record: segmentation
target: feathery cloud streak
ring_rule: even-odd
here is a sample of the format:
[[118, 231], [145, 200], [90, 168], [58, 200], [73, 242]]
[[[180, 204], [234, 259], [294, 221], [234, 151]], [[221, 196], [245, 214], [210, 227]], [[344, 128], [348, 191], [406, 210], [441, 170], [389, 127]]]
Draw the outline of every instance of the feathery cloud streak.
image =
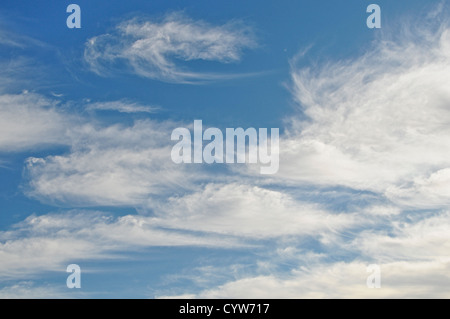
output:
[[229, 23], [219, 26], [214, 26], [202, 21], [194, 21], [179, 13], [175, 13], [166, 16], [161, 22], [156, 22], [137, 18], [125, 21], [119, 24], [113, 32], [90, 38], [86, 43], [84, 57], [91, 70], [100, 75], [104, 75], [115, 70], [129, 70], [141, 76], [168, 82], [184, 83], [227, 78], [225, 74], [204, 73], [192, 71], [184, 67], [184, 62], [196, 60], [212, 61], [227, 63], [239, 61], [243, 50], [255, 46], [255, 41], [250, 28], [238, 23]]

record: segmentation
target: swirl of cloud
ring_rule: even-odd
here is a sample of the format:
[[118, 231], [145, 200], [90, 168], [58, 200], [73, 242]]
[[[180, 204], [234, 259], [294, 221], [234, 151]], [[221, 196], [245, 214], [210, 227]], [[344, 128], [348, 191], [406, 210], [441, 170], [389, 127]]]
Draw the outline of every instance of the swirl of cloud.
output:
[[237, 75], [232, 75], [213, 73], [203, 73], [191, 71], [183, 66], [183, 62], [196, 60], [213, 61], [224, 63], [239, 62], [243, 49], [254, 47], [256, 43], [250, 28], [237, 22], [230, 22], [220, 26], [214, 26], [202, 21], [195, 21], [179, 13], [174, 13], [166, 16], [160, 23], [147, 20], [134, 18], [120, 23], [113, 32], [93, 37], [88, 40], [85, 45], [84, 58], [91, 70], [100, 75], [108, 75], [116, 71], [131, 72], [141, 76], [166, 82], [181, 83], [192, 83], [229, 78]]

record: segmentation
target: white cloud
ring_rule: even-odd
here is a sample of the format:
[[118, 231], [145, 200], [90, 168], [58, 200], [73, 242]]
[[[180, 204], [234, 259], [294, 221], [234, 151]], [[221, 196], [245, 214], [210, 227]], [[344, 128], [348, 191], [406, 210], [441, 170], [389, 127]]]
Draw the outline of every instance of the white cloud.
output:
[[411, 221], [396, 220], [392, 220], [388, 228], [381, 231], [366, 230], [360, 233], [351, 244], [352, 248], [360, 252], [364, 255], [377, 260], [390, 262], [395, 260], [404, 261], [412, 261], [416, 260], [425, 261], [429, 261], [444, 260], [449, 258], [450, 244], [450, 212], [442, 212], [426, 218], [421, 218], [421, 215], [413, 216], [415, 215], [408, 216]]
[[450, 204], [450, 168], [439, 170], [433, 173], [428, 177], [415, 177], [413, 182], [406, 185], [389, 187], [386, 191], [386, 195], [390, 200], [403, 206], [407, 206], [415, 208], [433, 208], [445, 207]]
[[132, 19], [119, 24], [113, 32], [94, 37], [87, 41], [84, 54], [85, 60], [93, 71], [101, 75], [113, 70], [117, 70], [131, 68], [132, 71], [141, 76], [171, 82], [188, 82], [214, 79], [223, 77], [219, 74], [193, 72], [184, 68], [180, 61], [204, 60], [226, 63], [239, 61], [243, 49], [254, 46], [255, 43], [248, 27], [241, 24], [231, 23], [219, 26], [213, 26], [205, 22], [192, 20], [181, 14], [169, 14], [161, 22], [157, 22], [141, 19]]
[[8, 94], [0, 95], [0, 151], [20, 151], [29, 148], [38, 148], [36, 147], [52, 144], [67, 144], [69, 141], [66, 133], [70, 117], [62, 114], [58, 109], [56, 104], [52, 101], [45, 98], [40, 95], [32, 93], [24, 93], [14, 95]]
[[152, 246], [194, 246], [227, 248], [243, 246], [237, 240], [230, 237], [211, 235], [206, 236], [189, 234], [181, 231], [162, 229], [153, 222], [151, 217], [128, 215], [116, 218], [106, 213], [87, 211], [74, 211], [63, 214], [50, 214], [39, 216], [31, 216], [8, 231], [0, 232], [0, 279], [30, 278], [44, 271], [65, 271], [65, 267], [69, 264], [89, 260], [119, 258], [120, 254]]
[[[286, 194], [246, 185], [232, 184], [217, 185], [209, 184], [203, 190], [180, 197], [173, 197], [159, 202], [149, 199], [145, 202], [154, 211], [152, 216], [130, 215], [116, 218], [106, 213], [87, 211], [31, 216], [8, 231], [0, 232], [0, 276], [4, 279], [20, 278], [27, 279], [43, 271], [60, 271], [65, 264], [87, 260], [119, 258], [125, 252], [151, 246], [196, 246], [222, 248], [244, 248], [250, 245], [259, 246], [258, 240], [278, 239], [286, 237], [299, 238], [306, 236], [314, 238], [325, 238], [329, 232], [338, 233], [355, 226], [359, 220], [355, 214], [331, 214], [313, 205], [296, 201]], [[98, 194], [106, 191], [102, 189], [90, 188], [86, 193], [93, 192], [92, 197], [99, 201], [103, 200]], [[54, 189], [61, 189], [61, 193], [68, 189], [67, 185], [54, 184]], [[76, 193], [78, 189], [71, 191]]]
[[86, 106], [86, 110], [110, 110], [117, 111], [123, 113], [140, 113], [138, 112], [147, 113], [155, 113], [160, 108], [158, 107], [145, 105], [141, 105], [137, 103], [125, 101], [124, 99], [120, 101], [115, 101], [103, 102], [91, 103]]
[[[342, 186], [373, 191], [379, 197], [385, 195], [392, 203], [367, 208], [349, 207], [354, 213], [330, 213], [320, 206], [295, 199], [285, 189], [276, 191], [253, 185], [244, 176], [213, 176], [200, 166], [172, 164], [170, 132], [177, 125], [168, 122], [138, 121], [131, 126], [117, 125], [101, 127], [90, 122], [74, 125], [69, 117], [58, 110], [56, 104], [36, 94], [0, 95], [0, 150], [16, 151], [48, 144], [70, 144], [71, 151], [62, 155], [28, 159], [27, 169], [30, 185], [29, 194], [46, 202], [75, 206], [131, 206], [153, 212], [151, 216], [131, 215], [115, 218], [107, 214], [93, 212], [32, 216], [9, 231], [0, 232], [0, 278], [21, 278], [35, 275], [43, 271], [58, 271], [69, 262], [76, 260], [116, 258], [120, 252], [151, 246], [174, 245], [230, 247], [274, 239], [278, 258], [296, 262], [289, 272], [278, 273], [271, 262], [261, 261], [261, 270], [199, 293], [187, 292], [187, 297], [287, 297], [449, 297], [446, 288], [450, 284], [449, 237], [449, 213], [405, 213], [404, 208], [442, 208], [449, 204], [450, 137], [450, 29], [443, 28], [434, 33], [406, 37], [400, 41], [378, 40], [370, 52], [358, 58], [328, 64], [322, 67], [293, 71], [294, 94], [301, 107], [298, 117], [291, 121], [280, 146], [280, 172], [269, 181], [278, 186], [288, 183], [308, 185], [318, 197], [309, 196], [309, 200], [323, 201], [323, 190], [310, 185]], [[89, 39], [84, 56], [93, 70], [101, 74], [109, 68], [131, 67], [137, 74], [166, 81], [183, 82], [207, 79], [213, 75], [185, 71], [176, 61], [202, 60], [224, 62], [238, 61], [242, 50], [251, 44], [248, 34], [238, 31], [233, 24], [216, 27], [174, 15], [158, 23], [131, 19], [118, 26], [114, 33]], [[120, 112], [151, 112], [149, 107], [124, 101], [91, 104], [88, 108], [116, 110]], [[374, 260], [381, 263], [383, 288], [379, 290], [366, 288], [366, 266]], [[313, 240], [324, 250], [323, 255], [301, 246], [304, 235]], [[3, 291], [10, 296], [24, 288], [19, 285]], [[294, 245], [283, 249], [285, 241]]]
[[251, 298], [356, 298], [449, 298], [450, 295], [447, 288], [450, 283], [450, 260], [442, 262], [415, 262], [411, 263], [399, 262], [390, 263], [381, 265], [381, 289], [367, 288], [366, 281], [369, 274], [366, 269], [369, 263], [353, 262], [348, 263], [340, 262], [329, 265], [318, 265], [296, 270], [284, 275], [265, 275], [246, 277], [226, 283], [215, 288], [206, 289], [198, 293], [188, 293], [176, 296], [161, 296], [161, 298]]
[[89, 124], [77, 127], [70, 131], [72, 142], [72, 150], [68, 155], [54, 156], [49, 156], [45, 158], [30, 158], [27, 162], [27, 170], [29, 177], [29, 187], [28, 194], [44, 201], [79, 206], [104, 205], [108, 206], [125, 205], [137, 207], [145, 205], [150, 197], [175, 192], [184, 192], [189, 189], [196, 189], [194, 182], [200, 180], [205, 177], [198, 166], [177, 165], [173, 163], [170, 156], [171, 150], [170, 133], [175, 124], [167, 122], [158, 123], [153, 121], [146, 120], [136, 122], [133, 126], [127, 127], [116, 125], [105, 127], [95, 127]]
[[[408, 184], [426, 175], [441, 176], [450, 166], [450, 150], [449, 146], [450, 122], [450, 29], [443, 27], [429, 32], [415, 28], [413, 34], [402, 34], [392, 39], [386, 37], [376, 40], [371, 48], [362, 56], [344, 61], [331, 62], [313, 67], [292, 71], [294, 97], [299, 103], [298, 116], [290, 120], [286, 136], [280, 142], [280, 169], [278, 175], [286, 182], [321, 185], [339, 185], [361, 190], [368, 190], [383, 194], [389, 189], [388, 195], [393, 198], [393, 190]], [[428, 197], [422, 201], [448, 203], [445, 187]]]
[[316, 205], [297, 201], [288, 195], [281, 192], [269, 190], [255, 186], [235, 183], [228, 184], [209, 184], [201, 191], [181, 197], [173, 197], [154, 209], [157, 215], [155, 222], [159, 225], [166, 227], [231, 235], [260, 239], [288, 236], [302, 236], [309, 235], [317, 237], [332, 230], [337, 231], [352, 227], [361, 221], [353, 214], [330, 214]]
[[[334, 241], [326, 244], [330, 253], [311, 254], [309, 250], [304, 251], [289, 246], [277, 249], [276, 253], [265, 261], [268, 265], [250, 274], [246, 272], [234, 274], [232, 279], [197, 292], [191, 290], [176, 296], [159, 295], [163, 298], [171, 297], [190, 298], [449, 298], [450, 271], [449, 240], [450, 215], [447, 211], [421, 219], [417, 216], [411, 216], [408, 221], [394, 221], [391, 225], [393, 229], [386, 228], [369, 230], [353, 233], [354, 237], [348, 244], [344, 233]], [[366, 270], [369, 264], [379, 264], [381, 271], [381, 289], [371, 289], [367, 287], [367, 278], [371, 273]], [[354, 260], [342, 261], [339, 256], [357, 256]], [[288, 271], [278, 271], [277, 265], [290, 266]]]

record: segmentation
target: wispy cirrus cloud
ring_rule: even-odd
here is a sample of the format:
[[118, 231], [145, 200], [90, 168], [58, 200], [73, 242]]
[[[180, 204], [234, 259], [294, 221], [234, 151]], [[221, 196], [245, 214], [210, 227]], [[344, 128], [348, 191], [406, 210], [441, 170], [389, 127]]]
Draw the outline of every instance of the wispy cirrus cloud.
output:
[[29, 195], [50, 203], [80, 206], [94, 206], [98, 205], [115, 206], [129, 206], [136, 207], [145, 206], [149, 199], [167, 193], [182, 192], [198, 188], [194, 183], [206, 177], [199, 166], [184, 166], [173, 163], [170, 157], [171, 149], [170, 133], [177, 125], [171, 122], [159, 122], [148, 120], [134, 122], [133, 126], [115, 125], [100, 127], [88, 122], [84, 125], [74, 126], [69, 132], [72, 150], [67, 154], [42, 158], [30, 157], [27, 162], [27, 172], [30, 186], [27, 191]]
[[265, 274], [250, 276], [244, 276], [209, 289], [204, 289], [199, 292], [174, 295], [159, 294], [158, 298], [184, 298], [193, 299], [198, 298], [202, 299], [227, 298], [251, 298], [270, 299], [285, 298], [290, 299], [307, 298], [335, 298], [339, 299], [346, 298], [358, 299], [363, 298], [450, 298], [447, 288], [450, 283], [450, 279], [448, 275], [450, 268], [450, 262], [393, 262], [382, 265], [382, 284], [381, 289], [369, 289], [366, 285], [367, 278], [370, 273], [366, 271], [368, 264], [360, 261], [348, 262], [341, 262], [330, 264], [322, 264], [312, 265], [308, 268], [304, 267], [282, 274]]
[[[167, 122], [137, 121], [132, 124], [102, 126], [87, 118], [73, 126], [68, 115], [58, 111], [55, 103], [35, 94], [5, 95], [0, 97], [0, 123], [5, 137], [0, 142], [0, 150], [19, 150], [47, 143], [70, 145], [71, 149], [63, 154], [29, 158], [27, 162], [28, 194], [46, 203], [74, 206], [106, 206], [133, 207], [145, 214], [116, 217], [104, 212], [85, 211], [31, 216], [0, 235], [0, 277], [22, 279], [47, 271], [56, 271], [74, 260], [91, 260], [119, 258], [134, 249], [156, 246], [191, 246], [235, 248], [247, 243], [268, 245], [268, 249], [257, 251], [268, 258], [262, 261], [255, 257], [251, 262], [266, 265], [257, 271], [199, 291], [189, 290], [184, 297], [293, 297], [446, 297], [449, 283], [449, 214], [443, 210], [448, 205], [450, 101], [449, 84], [450, 30], [444, 25], [433, 32], [405, 36], [402, 40], [381, 38], [369, 52], [359, 57], [292, 71], [293, 93], [300, 106], [281, 141], [279, 174], [270, 178], [270, 186], [238, 173], [233, 176], [210, 174], [198, 166], [176, 166], [170, 160], [170, 131], [177, 125]], [[129, 20], [119, 25], [114, 32], [89, 39], [85, 49], [86, 61], [96, 73], [125, 69], [146, 77], [173, 82], [191, 82], [214, 78], [218, 75], [190, 72], [184, 68], [184, 61], [201, 60], [227, 63], [239, 61], [243, 49], [251, 46], [251, 37], [232, 24], [218, 27], [174, 15], [159, 22]], [[124, 100], [87, 105], [93, 110], [114, 110], [127, 113], [150, 112], [149, 107]], [[367, 276], [366, 267], [370, 262], [381, 262], [384, 289], [370, 291], [365, 285]], [[360, 190], [368, 190], [384, 205], [367, 207], [356, 200], [350, 206], [342, 205], [340, 185], [346, 187], [347, 197], [361, 198]], [[329, 210], [323, 207], [327, 199], [323, 185], [337, 194]], [[3, 291], [10, 296], [25, 290], [28, 285], [14, 285]], [[431, 208], [436, 211], [410, 213], [404, 209]], [[300, 197], [310, 194], [307, 201], [294, 198], [293, 193]]]
[[227, 63], [240, 61], [243, 49], [254, 47], [256, 42], [250, 28], [240, 23], [232, 22], [219, 26], [214, 26], [202, 21], [195, 21], [178, 12], [166, 16], [163, 20], [158, 22], [145, 19], [132, 19], [120, 23], [113, 32], [90, 38], [86, 43], [84, 54], [84, 58], [91, 70], [98, 74], [103, 75], [120, 70], [129, 70], [141, 76], [168, 82], [185, 83], [226, 78], [230, 75], [190, 71], [183, 62], [198, 60]]
[[[352, 240], [341, 236], [325, 244], [330, 253], [313, 254], [298, 247], [290, 246], [278, 250], [267, 259], [260, 258], [260, 263], [265, 267], [259, 267], [250, 275], [245, 271], [234, 273], [232, 277], [213, 287], [189, 290], [182, 294], [173, 296], [160, 292], [160, 298], [332, 298], [449, 298], [449, 293], [447, 288], [450, 283], [450, 265], [448, 228], [450, 223], [449, 212], [444, 212], [410, 221], [399, 216], [392, 218], [386, 228], [376, 230], [371, 229], [353, 234]], [[381, 289], [368, 289], [366, 280], [370, 274], [367, 270], [369, 264], [378, 264], [381, 268]], [[339, 256], [357, 256], [349, 260], [335, 258]], [[277, 270], [280, 265], [290, 269], [282, 271]], [[234, 269], [239, 269], [239, 265], [235, 265]]]
[[142, 105], [137, 103], [124, 100], [115, 101], [101, 102], [91, 103], [87, 104], [86, 108], [87, 110], [106, 111], [104, 110], [117, 111], [123, 113], [154, 113], [161, 109], [156, 106]]
[[339, 231], [353, 227], [358, 224], [361, 226], [362, 219], [351, 213], [337, 214], [331, 213], [323, 209], [318, 205], [296, 200], [287, 194], [251, 185], [235, 183], [227, 184], [208, 184], [202, 190], [180, 197], [171, 197], [161, 205], [156, 206], [154, 210], [156, 214], [155, 222], [163, 227], [178, 228], [194, 231], [199, 231], [230, 235], [246, 238], [259, 239], [269, 239], [274, 238], [312, 236], [319, 237], [330, 230]]
[[20, 34], [14, 32], [4, 26], [0, 24], [0, 46], [13, 47], [23, 49], [29, 46], [44, 47], [48, 47], [48, 45], [43, 42], [33, 38]]
[[[439, 19], [437, 25], [428, 20], [417, 29], [408, 24], [401, 26], [405, 33], [393, 35], [389, 32], [384, 33], [365, 54], [351, 59], [317, 64], [313, 67], [299, 69], [293, 66], [293, 94], [299, 105], [296, 115], [288, 121], [287, 131], [280, 143], [280, 171], [270, 182], [293, 186], [308, 186], [322, 193], [324, 187], [345, 187], [352, 190], [355, 197], [359, 197], [361, 191], [369, 191], [381, 200], [388, 202], [390, 206], [364, 209], [362, 205], [353, 206], [360, 217], [374, 218], [374, 223], [364, 228], [327, 234], [319, 239], [322, 245], [320, 258], [308, 259], [307, 255], [298, 250], [288, 271], [254, 272], [200, 291], [190, 290], [177, 296], [191, 298], [358, 298], [445, 298], [449, 296], [446, 288], [450, 282], [450, 269], [448, 228], [450, 220], [448, 212], [449, 195], [450, 77], [450, 30], [446, 21]], [[368, 275], [366, 268], [371, 262], [381, 265], [382, 289], [367, 289], [366, 282]], [[431, 15], [434, 20], [443, 7]], [[276, 257], [270, 260], [276, 270]]]
[[[369, 190], [383, 195], [390, 188], [389, 195], [392, 201], [397, 193], [393, 188], [404, 188], [414, 181], [423, 186], [442, 179], [450, 165], [450, 150], [449, 146], [450, 126], [450, 30], [447, 24], [440, 24], [429, 30], [419, 29], [414, 34], [410, 33], [389, 37], [390, 33], [374, 42], [373, 47], [361, 56], [343, 61], [328, 62], [312, 67], [298, 69], [294, 68], [292, 72], [293, 94], [299, 105], [296, 116], [290, 118], [285, 138], [280, 141], [280, 169], [278, 175], [285, 180], [314, 185], [343, 186], [359, 190]], [[427, 198], [430, 202], [436, 199], [443, 202], [439, 197]], [[432, 180], [425, 181], [430, 175]]]
[[396, 203], [405, 207], [417, 208], [421, 209], [426, 208], [436, 208], [447, 207], [450, 203], [450, 168], [445, 168], [433, 172], [429, 175], [415, 177], [412, 181], [401, 185], [392, 186], [387, 188], [385, 194], [387, 198]]
[[23, 43], [17, 42], [19, 41], [14, 40], [14, 38], [11, 34], [0, 28], [0, 45], [4, 46], [13, 47], [23, 47]]
[[50, 271], [65, 271], [65, 267], [70, 263], [88, 260], [115, 259], [132, 250], [137, 251], [146, 247], [193, 246], [229, 248], [234, 247], [245, 247], [244, 243], [235, 238], [212, 234], [206, 235], [197, 235], [179, 230], [160, 228], [151, 217], [132, 215], [117, 217], [105, 212], [93, 211], [79, 211], [73, 210], [60, 215], [56, 213], [39, 216], [32, 215], [9, 230], [0, 232], [0, 280], [32, 278], [38, 273]]

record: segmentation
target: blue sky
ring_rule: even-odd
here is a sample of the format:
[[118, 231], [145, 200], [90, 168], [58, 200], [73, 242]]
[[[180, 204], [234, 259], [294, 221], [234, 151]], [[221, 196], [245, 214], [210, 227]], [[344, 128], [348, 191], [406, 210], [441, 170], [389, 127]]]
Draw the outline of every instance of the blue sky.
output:
[[[3, 1], [0, 5], [0, 156], [0, 297], [128, 298], [191, 297], [195, 298], [238, 297], [298, 298], [349, 297], [448, 297], [449, 272], [450, 134], [450, 33], [447, 1], [375, 1], [381, 7], [382, 29], [368, 29], [366, 7], [374, 1], [108, 1], [78, 1], [81, 11], [81, 30], [66, 27], [68, 1]], [[201, 119], [205, 127], [280, 128], [280, 167], [277, 174], [266, 176], [246, 164], [174, 164], [171, 160], [171, 131], [177, 127], [190, 127], [195, 119]], [[82, 289], [66, 288], [66, 266], [77, 263], [82, 269]], [[382, 288], [367, 289], [368, 264], [381, 265]]]

